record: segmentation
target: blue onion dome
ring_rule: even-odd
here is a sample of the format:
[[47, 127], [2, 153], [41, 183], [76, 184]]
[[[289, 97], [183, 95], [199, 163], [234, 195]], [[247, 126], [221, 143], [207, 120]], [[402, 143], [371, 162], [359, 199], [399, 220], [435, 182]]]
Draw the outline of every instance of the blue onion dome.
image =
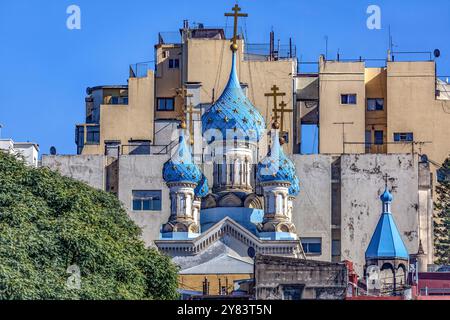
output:
[[[232, 66], [229, 80], [222, 94], [219, 98], [202, 116], [202, 130], [203, 134], [209, 130], [220, 130], [223, 140], [237, 132], [237, 135], [244, 135], [245, 140], [254, 141], [259, 141], [265, 131], [265, 123], [264, 119], [260, 113], [252, 104], [243, 92], [237, 75], [236, 64], [236, 53], [233, 51], [232, 60]], [[213, 136], [210, 143], [218, 138]]]
[[197, 184], [197, 186], [194, 191], [195, 196], [199, 198], [203, 198], [208, 195], [209, 189], [208, 185], [208, 181], [205, 175], [203, 174], [202, 174], [200, 179]]
[[291, 183], [291, 188], [290, 186], [288, 193], [289, 191], [289, 196], [291, 196], [295, 197], [299, 195], [300, 191], [300, 185], [299, 178], [295, 175], [294, 179]]
[[198, 167], [193, 161], [189, 146], [188, 146], [184, 132], [184, 128], [182, 131], [177, 149], [171, 159], [166, 162], [163, 167], [163, 178], [166, 183], [184, 182], [189, 183], [198, 184], [202, 177], [202, 173]]
[[392, 202], [393, 198], [392, 194], [388, 191], [387, 186], [384, 192], [380, 197], [380, 200], [383, 202]]
[[291, 184], [293, 195], [295, 195], [296, 190], [298, 186], [298, 179], [295, 171], [295, 167], [291, 160], [289, 160], [283, 151], [280, 142], [278, 130], [275, 130], [275, 135], [274, 133], [272, 147], [267, 156], [258, 164], [257, 173], [257, 177], [260, 182], [287, 182]]

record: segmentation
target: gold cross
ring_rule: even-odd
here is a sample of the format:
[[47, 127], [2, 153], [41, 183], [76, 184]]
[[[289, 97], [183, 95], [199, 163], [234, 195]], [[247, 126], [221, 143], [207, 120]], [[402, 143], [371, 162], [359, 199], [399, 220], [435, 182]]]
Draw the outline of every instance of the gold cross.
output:
[[284, 129], [284, 114], [287, 113], [293, 112], [293, 109], [286, 109], [287, 105], [283, 100], [279, 105], [282, 108], [278, 109], [275, 109], [276, 112], [280, 112], [281, 114], [281, 120], [280, 127], [282, 133]]
[[383, 177], [383, 178], [385, 181], [385, 187], [387, 190], [388, 186], [388, 183], [389, 175], [386, 173]]
[[268, 97], [273, 97], [274, 101], [273, 106], [274, 118], [275, 122], [279, 117], [278, 116], [278, 111], [277, 106], [278, 108], [277, 101], [277, 97], [282, 97], [286, 96], [286, 93], [280, 92], [279, 93], [280, 88], [275, 85], [273, 85], [271, 89], [272, 93], [266, 93], [265, 96]]
[[194, 122], [193, 115], [196, 114], [201, 114], [201, 111], [199, 110], [195, 111], [191, 102], [190, 104], [186, 106], [184, 113], [185, 115], [182, 117], [186, 119], [186, 116], [189, 115], [189, 126], [190, 142], [192, 146], [194, 143]]
[[238, 17], [248, 17], [248, 14], [240, 13], [241, 9], [237, 4], [231, 9], [235, 12], [233, 13], [225, 13], [225, 16], [228, 17], [234, 17], [234, 26], [232, 43], [231, 48], [232, 51], [237, 51], [238, 47], [237, 46], [237, 42], [238, 22]]

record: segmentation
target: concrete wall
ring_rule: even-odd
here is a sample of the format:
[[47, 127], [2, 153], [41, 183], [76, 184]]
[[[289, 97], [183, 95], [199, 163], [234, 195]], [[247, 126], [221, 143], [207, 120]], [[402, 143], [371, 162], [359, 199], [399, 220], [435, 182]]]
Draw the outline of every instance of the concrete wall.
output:
[[392, 205], [392, 212], [403, 240], [410, 254], [417, 253], [418, 247], [418, 166], [416, 158], [409, 155], [389, 155], [385, 156], [379, 155], [344, 155], [341, 159], [341, 212], [342, 216], [341, 233], [341, 250], [342, 260], [349, 260], [353, 262], [356, 272], [361, 276], [365, 262], [364, 256], [382, 211], [382, 204], [379, 198], [386, 186], [382, 175], [389, 174], [389, 186], [392, 190], [394, 198]]
[[[153, 240], [159, 239], [160, 229], [162, 225], [168, 221], [170, 214], [170, 195], [169, 190], [162, 178], [162, 172], [163, 164], [168, 160], [169, 156], [163, 155], [141, 155], [137, 156], [121, 156], [119, 159], [119, 180], [118, 197], [122, 202], [132, 220], [142, 228], [142, 235], [143, 239], [147, 245], [153, 245]], [[132, 190], [162, 190], [162, 211], [132, 211]]]
[[[361, 275], [365, 261], [364, 255], [381, 213], [381, 203], [378, 196], [384, 191], [383, 175], [387, 173], [390, 177], [389, 184], [393, 189], [394, 201], [391, 209], [410, 255], [418, 252], [419, 233], [431, 264], [432, 258], [430, 251], [432, 240], [432, 226], [431, 221], [432, 207], [430, 183], [426, 181], [429, 168], [422, 168], [420, 184], [417, 158], [410, 155], [378, 155], [345, 155], [340, 158], [340, 172], [332, 169], [337, 158], [326, 155], [295, 155], [291, 158], [295, 163], [300, 182], [300, 193], [294, 202], [293, 220], [300, 238], [322, 238], [322, 254], [306, 258], [321, 261], [336, 261], [349, 260], [354, 262], [356, 271]], [[162, 166], [169, 159], [169, 155], [134, 155], [121, 156], [116, 164], [118, 169], [117, 179], [118, 190], [115, 190], [131, 218], [143, 229], [142, 237], [148, 245], [153, 245], [153, 240], [158, 239], [161, 225], [167, 222], [170, 214], [169, 190], [162, 178]], [[43, 156], [42, 164], [59, 171], [63, 174], [85, 182], [97, 188], [104, 189], [106, 157], [102, 156]], [[162, 211], [132, 211], [132, 190], [162, 190]], [[332, 255], [332, 240], [340, 240], [340, 256]], [[212, 165], [204, 165], [204, 173], [212, 184]], [[339, 188], [339, 193], [332, 190], [333, 184]], [[339, 214], [339, 219], [332, 218]]]
[[300, 193], [293, 203], [293, 221], [300, 237], [315, 238], [322, 238], [322, 254], [308, 257], [316, 260], [327, 261], [331, 261], [331, 167], [332, 157], [325, 155], [294, 155], [292, 158], [295, 164], [298, 176], [300, 180]]
[[47, 167], [60, 173], [65, 176], [67, 176], [86, 183], [91, 186], [98, 189], [104, 190], [105, 186], [105, 175], [106, 157], [101, 155], [79, 155], [75, 156], [67, 155], [60, 155], [56, 156], [46, 155], [42, 155], [42, 166]]
[[[325, 300], [344, 300], [346, 293], [348, 280], [347, 269], [345, 263], [330, 263], [287, 258], [257, 255], [255, 265], [256, 299], [269, 300], [282, 300], [288, 298], [289, 293], [296, 292], [298, 300], [308, 299]], [[290, 298], [295, 299], [291, 296]]]

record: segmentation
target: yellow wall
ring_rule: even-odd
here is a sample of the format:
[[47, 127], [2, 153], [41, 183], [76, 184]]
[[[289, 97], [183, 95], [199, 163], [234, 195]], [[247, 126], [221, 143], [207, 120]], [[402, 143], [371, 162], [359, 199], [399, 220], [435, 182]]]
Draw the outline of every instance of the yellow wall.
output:
[[[175, 98], [175, 111], [157, 111], [157, 101], [155, 101], [155, 119], [172, 119], [180, 117], [183, 109], [183, 100], [181, 97], [177, 97], [176, 89], [182, 87], [181, 81], [182, 59], [181, 52], [182, 54], [181, 46], [172, 44], [168, 45], [162, 44], [164, 45], [157, 45], [155, 49], [156, 51], [156, 57], [157, 73], [155, 77], [155, 82], [156, 98]], [[180, 69], [169, 68], [169, 59], [179, 59], [180, 63]], [[164, 58], [163, 52], [166, 52], [166, 57]]]
[[225, 287], [228, 279], [228, 285], [227, 287], [229, 295], [233, 291], [234, 287], [234, 281], [239, 280], [245, 280], [253, 278], [253, 274], [210, 274], [200, 275], [194, 274], [196, 275], [179, 275], [179, 288], [181, 289], [198, 291], [203, 292], [203, 283], [206, 277], [209, 282], [209, 295], [220, 295], [219, 286], [219, 278], [222, 287]]
[[[319, 123], [320, 127], [319, 144], [319, 152], [323, 154], [339, 154], [343, 153], [342, 125], [333, 124], [340, 122], [353, 122], [353, 124], [345, 125], [345, 142], [359, 142], [359, 145], [345, 145], [345, 153], [365, 153], [365, 147], [363, 143], [365, 140], [365, 112], [366, 108], [365, 89], [365, 70], [364, 63], [360, 62], [341, 62], [325, 61], [321, 58], [320, 65], [320, 83], [319, 88], [320, 106]], [[357, 105], [341, 105], [341, 94], [357, 94]]]
[[147, 77], [141, 78], [129, 78], [128, 99], [129, 105], [112, 105], [104, 104], [100, 105], [100, 144], [96, 145], [85, 145], [82, 154], [105, 154], [105, 141], [112, 140], [120, 141], [122, 145], [127, 145], [131, 139], [136, 140], [153, 140], [153, 131], [154, 111], [153, 107], [154, 101], [154, 76], [153, 71], [149, 71]]
[[[382, 130], [384, 134], [383, 143], [387, 142], [387, 107], [388, 109], [387, 100], [387, 72], [386, 68], [366, 68], [365, 71], [366, 104], [366, 130], [371, 131], [372, 143], [375, 141], [375, 131]], [[367, 98], [380, 98], [384, 99], [384, 109], [381, 111], [367, 111]], [[385, 144], [380, 146], [374, 145], [371, 146], [371, 153], [387, 153], [387, 145]]]
[[[421, 153], [428, 155], [430, 159], [439, 163], [443, 162], [450, 152], [450, 101], [436, 100], [435, 93], [435, 62], [389, 62], [387, 67], [388, 125], [387, 133], [389, 142], [394, 142], [394, 133], [399, 132], [414, 132], [414, 141], [432, 142], [421, 147]], [[412, 148], [411, 144], [395, 144], [388, 147], [388, 153], [400, 153], [411, 152]], [[415, 148], [415, 152], [420, 152], [418, 144]]]

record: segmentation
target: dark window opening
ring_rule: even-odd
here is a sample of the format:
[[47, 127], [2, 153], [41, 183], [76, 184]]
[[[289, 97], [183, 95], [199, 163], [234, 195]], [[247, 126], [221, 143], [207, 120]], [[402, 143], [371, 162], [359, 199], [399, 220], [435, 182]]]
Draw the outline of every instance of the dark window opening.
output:
[[384, 143], [383, 138], [384, 134], [383, 131], [379, 130], [377, 130], [377, 132], [376, 130], [374, 134], [375, 136], [375, 145], [383, 145]]
[[410, 142], [414, 141], [414, 137], [413, 133], [394, 133], [394, 141], [397, 142]]
[[341, 104], [346, 105], [356, 105], [357, 103], [357, 95], [355, 94], [342, 94], [341, 97]]
[[301, 238], [301, 241], [305, 254], [320, 255], [322, 252], [322, 239], [320, 238]]
[[180, 63], [179, 59], [169, 59], [169, 69], [179, 69]]
[[157, 111], [174, 111], [174, 98], [158, 98], [157, 101]]
[[138, 191], [132, 190], [132, 199], [133, 211], [161, 211], [161, 190], [152, 190]]
[[384, 110], [384, 99], [379, 99], [378, 97], [377, 99], [369, 98], [371, 99], [367, 99], [367, 110], [370, 111], [380, 111]]

